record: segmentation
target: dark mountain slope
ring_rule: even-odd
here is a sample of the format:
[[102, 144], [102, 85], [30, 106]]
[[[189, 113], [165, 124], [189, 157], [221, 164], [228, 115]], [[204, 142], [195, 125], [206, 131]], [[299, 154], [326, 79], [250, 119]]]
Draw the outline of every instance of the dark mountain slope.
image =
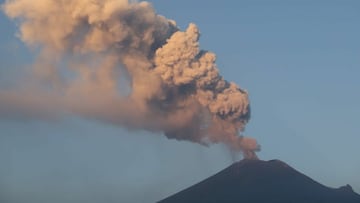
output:
[[213, 176], [208, 178], [201, 182], [184, 190], [161, 201], [158, 203], [360, 203], [360, 195], [353, 192], [350, 186], [345, 186], [338, 189], [333, 189], [320, 184], [292, 168], [283, 162], [276, 160], [267, 161], [255, 160], [243, 160], [234, 164]]

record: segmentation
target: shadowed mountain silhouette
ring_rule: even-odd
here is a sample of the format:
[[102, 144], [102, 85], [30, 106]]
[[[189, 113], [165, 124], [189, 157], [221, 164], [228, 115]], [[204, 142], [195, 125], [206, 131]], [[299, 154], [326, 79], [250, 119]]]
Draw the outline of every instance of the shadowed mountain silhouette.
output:
[[178, 193], [158, 202], [159, 203], [360, 203], [360, 196], [352, 190], [351, 186], [348, 185], [335, 189], [327, 187], [315, 181], [294, 169], [282, 161], [276, 160], [267, 161], [257, 160], [251, 160], [245, 159], [232, 165], [220, 172]]

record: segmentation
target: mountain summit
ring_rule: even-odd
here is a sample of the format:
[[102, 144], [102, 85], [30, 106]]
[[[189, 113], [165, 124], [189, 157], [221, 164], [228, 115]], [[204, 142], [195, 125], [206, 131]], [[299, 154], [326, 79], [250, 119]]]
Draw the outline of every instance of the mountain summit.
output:
[[349, 185], [335, 189], [327, 187], [315, 181], [294, 169], [282, 161], [276, 160], [265, 161], [259, 160], [251, 160], [245, 159], [232, 165], [209, 178], [165, 199], [157, 203], [360, 203], [360, 195], [354, 192]]

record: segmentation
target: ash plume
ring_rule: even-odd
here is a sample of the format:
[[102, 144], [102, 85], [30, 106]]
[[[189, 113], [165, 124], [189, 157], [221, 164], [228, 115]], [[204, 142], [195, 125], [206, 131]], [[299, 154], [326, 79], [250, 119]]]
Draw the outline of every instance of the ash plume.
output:
[[133, 130], [145, 130], [162, 133], [170, 139], [191, 141], [204, 145], [215, 143], [223, 143], [229, 146], [232, 150], [242, 152], [246, 158], [256, 158], [255, 151], [260, 150], [256, 140], [240, 135], [250, 118], [250, 106], [247, 92], [236, 85], [223, 79], [215, 63], [216, 57], [214, 53], [199, 48], [200, 31], [195, 24], [190, 24], [186, 30], [182, 31], [177, 27], [175, 22], [157, 14], [149, 2], [130, 2], [126, 0], [44, 0], [35, 1], [22, 0], [9, 0], [1, 7], [8, 17], [17, 21], [19, 25], [19, 38], [39, 55], [33, 65], [32, 79], [14, 89], [0, 90], [0, 118], [11, 117], [49, 117], [73, 114], [86, 118], [121, 126]]

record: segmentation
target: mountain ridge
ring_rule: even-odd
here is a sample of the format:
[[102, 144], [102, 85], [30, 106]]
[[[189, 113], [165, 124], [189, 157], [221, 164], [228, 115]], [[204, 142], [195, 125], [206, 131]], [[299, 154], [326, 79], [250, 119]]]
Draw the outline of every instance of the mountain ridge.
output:
[[298, 171], [282, 161], [276, 159], [267, 161], [245, 159], [231, 165], [223, 170], [204, 180], [196, 184], [158, 202], [159, 203], [236, 203], [244, 202], [255, 203], [265, 202], [288, 203], [360, 203], [360, 195], [356, 193], [352, 190], [351, 186], [347, 185], [339, 188], [331, 188], [323, 185]]

